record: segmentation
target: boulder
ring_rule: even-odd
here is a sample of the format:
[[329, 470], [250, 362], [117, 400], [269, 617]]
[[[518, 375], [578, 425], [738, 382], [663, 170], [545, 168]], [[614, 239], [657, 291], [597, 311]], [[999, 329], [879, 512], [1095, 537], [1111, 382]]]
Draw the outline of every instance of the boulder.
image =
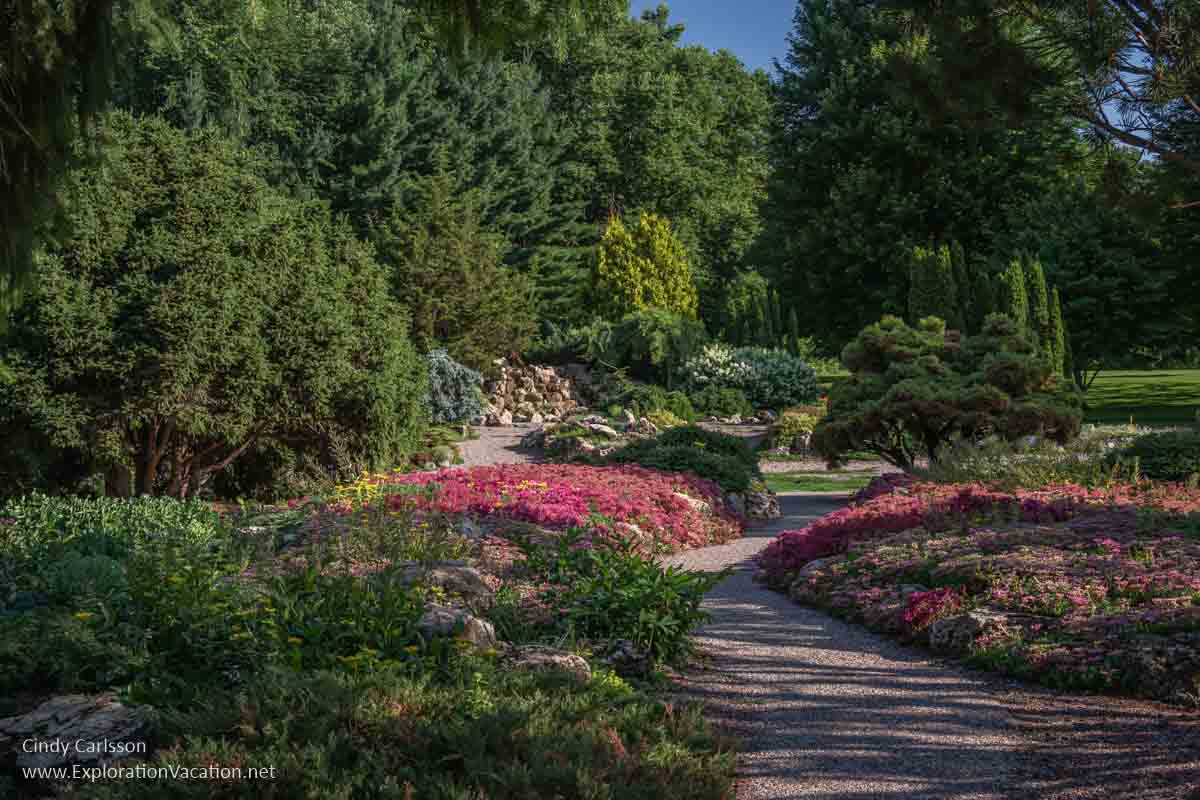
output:
[[478, 570], [462, 561], [441, 561], [428, 564], [412, 564], [404, 566], [398, 577], [398, 582], [405, 586], [418, 583], [429, 588], [437, 588], [449, 595], [460, 597], [472, 608], [486, 608], [491, 606], [494, 601], [494, 594]]
[[769, 410], [763, 410], [757, 413], [757, 418], [760, 422], [771, 423], [775, 421], [777, 417], [775, 413]]
[[653, 660], [647, 650], [637, 647], [632, 641], [623, 639], [613, 642], [604, 660], [617, 674], [626, 677], [646, 678], [653, 672]]
[[625, 409], [622, 413], [620, 422], [627, 426], [631, 426], [637, 424], [637, 418], [629, 409]]
[[628, 432], [647, 437], [652, 437], [657, 435], [659, 431], [658, 427], [648, 419], [646, 417], [642, 417], [635, 423], [630, 426]]
[[831, 556], [812, 560], [807, 563], [797, 572], [792, 580], [789, 590], [789, 594], [794, 597], [800, 592], [809, 579], [835, 562], [841, 559], [841, 556]]
[[571, 675], [581, 682], [586, 682], [591, 676], [590, 666], [584, 658], [566, 651], [539, 645], [526, 645], [513, 648], [509, 663], [512, 669], [530, 671], [555, 671], [564, 672]]
[[[147, 743], [142, 737], [148, 732], [148, 717], [143, 710], [122, 705], [112, 693], [93, 696], [74, 694], [51, 698], [26, 714], [0, 719], [0, 755], [0, 763], [14, 757], [17, 768], [50, 768], [73, 764], [84, 764], [113, 761], [147, 753]], [[32, 741], [47, 747], [28, 747], [23, 744]]]
[[591, 431], [611, 439], [619, 438], [620, 434], [615, 429], [608, 425], [601, 423], [585, 423], [585, 427]]
[[418, 622], [418, 629], [422, 637], [428, 640], [438, 636], [452, 635], [461, 628], [458, 637], [480, 648], [491, 648], [497, 646], [497, 638], [492, 624], [471, 614], [466, 610], [437, 604], [428, 606]]
[[936, 620], [929, 627], [930, 647], [936, 651], [951, 653], [965, 653], [980, 636], [1008, 627], [1008, 615], [1002, 612], [977, 609], [965, 613]]
[[543, 424], [546, 418], [540, 413], [535, 411], [534, 413], [530, 415], [528, 422], [532, 424], [539, 425]]
[[744, 502], [744, 515], [754, 519], [776, 519], [782, 516], [777, 496], [772, 490], [764, 489], [745, 491]]
[[501, 411], [498, 413], [493, 413], [488, 415], [485, 420], [485, 424], [492, 427], [503, 426], [508, 426], [513, 424], [513, 415], [507, 411]]
[[702, 500], [690, 496], [681, 492], [673, 492], [674, 497], [684, 501], [695, 510], [701, 513], [707, 513], [711, 511], [709, 504]]

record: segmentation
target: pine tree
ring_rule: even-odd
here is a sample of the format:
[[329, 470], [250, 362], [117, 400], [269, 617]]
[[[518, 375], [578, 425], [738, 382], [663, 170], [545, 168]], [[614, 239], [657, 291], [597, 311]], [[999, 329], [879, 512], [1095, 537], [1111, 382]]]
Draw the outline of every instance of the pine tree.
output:
[[943, 245], [935, 250], [918, 246], [913, 250], [910, 275], [909, 314], [915, 324], [924, 317], [935, 316], [946, 322], [948, 327], [961, 328], [961, 317], [958, 311], [958, 294], [954, 278], [951, 252], [949, 246]]
[[1043, 265], [1036, 257], [1026, 256], [1023, 265], [1026, 281], [1028, 301], [1028, 322], [1031, 339], [1045, 352], [1049, 352], [1053, 334], [1051, 324], [1049, 298]]
[[1029, 330], [1029, 303], [1023, 265], [1020, 256], [1011, 260], [998, 279], [996, 308], [998, 312], [1006, 315], [1015, 322], [1021, 330]]
[[1050, 320], [1051, 336], [1050, 340], [1052, 361], [1052, 365], [1057, 375], [1062, 376], [1066, 375], [1066, 348], [1065, 331], [1058, 288], [1054, 287], [1051, 293], [1050, 310]]

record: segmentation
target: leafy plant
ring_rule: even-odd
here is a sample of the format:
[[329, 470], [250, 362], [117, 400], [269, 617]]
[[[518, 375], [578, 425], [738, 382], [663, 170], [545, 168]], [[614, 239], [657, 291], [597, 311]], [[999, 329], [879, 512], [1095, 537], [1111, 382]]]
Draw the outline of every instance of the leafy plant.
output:
[[635, 377], [671, 388], [676, 374], [685, 362], [705, 344], [707, 337], [703, 325], [696, 320], [658, 309], [651, 309], [626, 315], [612, 329], [610, 336], [596, 340], [595, 358], [614, 368], [625, 369]]
[[718, 386], [710, 384], [689, 394], [689, 399], [699, 415], [724, 417], [735, 416], [750, 416], [754, 410], [746, 396], [740, 389]]
[[481, 388], [483, 378], [481, 374], [457, 362], [443, 349], [437, 349], [426, 355], [429, 377], [429, 398], [432, 423], [441, 424], [470, 420], [483, 414], [484, 404]]
[[595, 276], [595, 295], [609, 318], [616, 319], [633, 310], [656, 309], [693, 320], [697, 315], [698, 301], [697, 291], [685, 250], [672, 231], [668, 219], [654, 214], [642, 212], [633, 230], [628, 229], [619, 216], [614, 215], [609, 220], [600, 243]]
[[580, 531], [559, 541], [556, 551], [528, 553], [532, 569], [551, 586], [544, 599], [563, 611], [563, 623], [580, 636], [603, 641], [625, 639], [648, 651], [655, 660], [678, 664], [692, 651], [691, 633], [709, 617], [700, 607], [706, 593], [730, 574], [731, 570], [713, 573], [687, 571], [677, 567], [665, 567], [633, 549], [629, 543], [619, 544], [595, 540]]
[[1130, 444], [1118, 451], [1109, 455], [1108, 464], [1122, 465], [1129, 469], [1136, 469], [1142, 476], [1155, 480], [1182, 482], [1195, 479], [1200, 473], [1200, 429], [1194, 430], [1168, 431], [1147, 434], [1134, 439]]

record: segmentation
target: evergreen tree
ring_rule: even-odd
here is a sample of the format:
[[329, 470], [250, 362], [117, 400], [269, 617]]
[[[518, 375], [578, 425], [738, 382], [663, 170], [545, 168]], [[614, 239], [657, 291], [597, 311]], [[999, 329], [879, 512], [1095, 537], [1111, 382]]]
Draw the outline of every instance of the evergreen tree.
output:
[[955, 286], [958, 294], [957, 303], [957, 309], [962, 332], [978, 330], [982, 322], [982, 318], [976, 323], [975, 318], [975, 302], [974, 293], [975, 281], [971, 271], [971, 266], [967, 260], [965, 250], [957, 240], [950, 242], [950, 250]]
[[1066, 336], [1058, 288], [1054, 287], [1051, 293], [1050, 309], [1051, 347], [1052, 362], [1056, 375], [1065, 376], [1071, 374], [1067, 371], [1066, 358]]
[[610, 319], [617, 320], [634, 311], [658, 309], [694, 319], [697, 313], [696, 288], [684, 247], [674, 235], [668, 220], [657, 215], [642, 212], [634, 229], [627, 228], [619, 216], [614, 215], [607, 226], [598, 253], [595, 271], [594, 295], [599, 306]]
[[788, 337], [789, 349], [793, 355], [800, 356], [800, 331], [799, 322], [796, 310], [794, 306], [789, 308], [788, 321]]
[[1029, 303], [1022, 257], [1016, 257], [1009, 261], [1008, 265], [999, 276], [996, 294], [998, 311], [1015, 322], [1022, 331], [1029, 331]]
[[974, 285], [972, 324], [976, 330], [980, 330], [988, 315], [995, 313], [1002, 313], [998, 303], [996, 279], [983, 261], [972, 261], [972, 280]]
[[1030, 337], [1045, 353], [1049, 354], [1053, 335], [1051, 324], [1049, 298], [1044, 270], [1039, 259], [1027, 255], [1023, 260], [1027, 288]]
[[961, 328], [961, 317], [958, 311], [958, 293], [954, 278], [951, 251], [947, 245], [934, 249], [919, 246], [913, 249], [910, 268], [909, 313], [915, 324], [926, 317], [937, 317], [953, 328]]

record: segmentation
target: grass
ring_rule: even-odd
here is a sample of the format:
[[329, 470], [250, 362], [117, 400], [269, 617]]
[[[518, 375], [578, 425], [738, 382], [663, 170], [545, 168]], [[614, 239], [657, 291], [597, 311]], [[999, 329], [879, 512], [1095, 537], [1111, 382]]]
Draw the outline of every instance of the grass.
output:
[[874, 476], [874, 472], [821, 472], [819, 473], [770, 473], [763, 478], [770, 489], [776, 492], [804, 491], [809, 492], [851, 492], [867, 486]]
[[1194, 422], [1200, 407], [1200, 370], [1102, 371], [1088, 391], [1085, 421], [1100, 424], [1129, 423], [1131, 416], [1136, 424], [1154, 426], [1180, 425]]

